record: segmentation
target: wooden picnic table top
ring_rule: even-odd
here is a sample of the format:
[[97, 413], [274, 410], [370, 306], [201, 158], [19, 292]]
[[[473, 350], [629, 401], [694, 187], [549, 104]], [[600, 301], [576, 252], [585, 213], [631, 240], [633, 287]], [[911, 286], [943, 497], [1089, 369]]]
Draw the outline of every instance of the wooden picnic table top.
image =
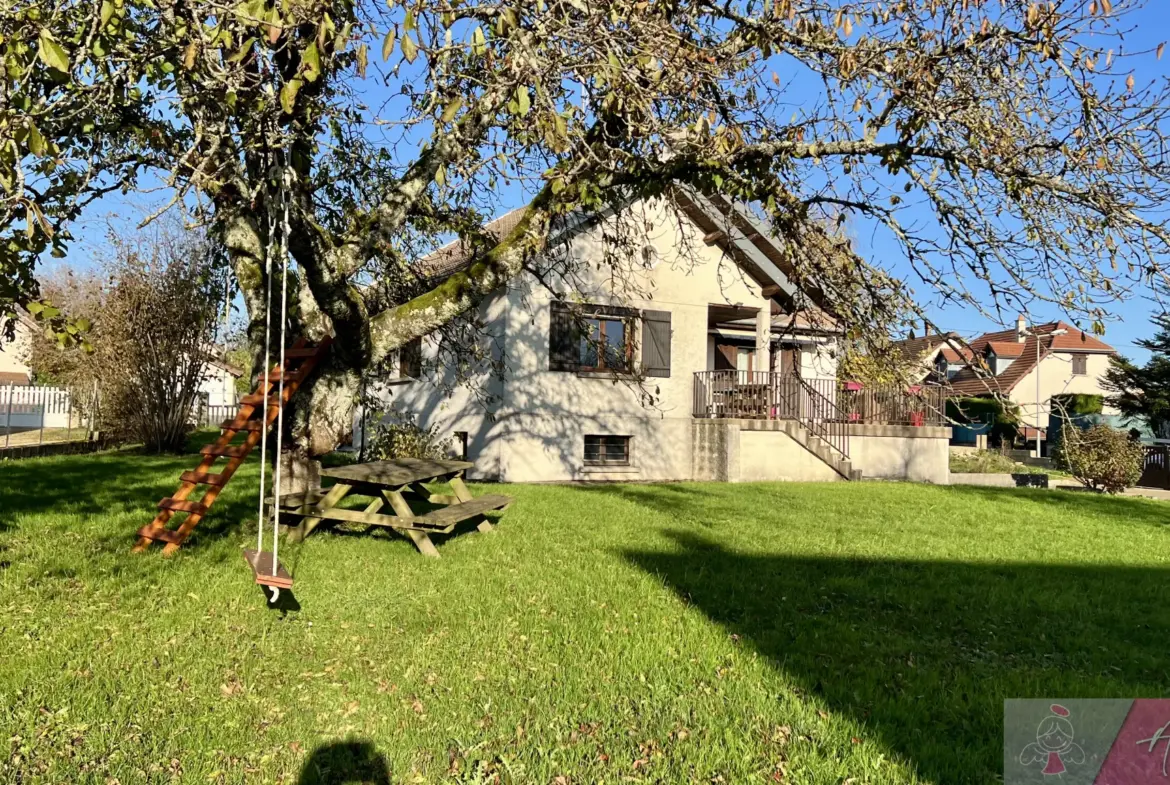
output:
[[403, 458], [392, 460], [349, 465], [321, 470], [321, 476], [335, 479], [340, 481], [389, 486], [399, 486], [430, 480], [455, 474], [473, 468], [474, 464], [464, 461]]

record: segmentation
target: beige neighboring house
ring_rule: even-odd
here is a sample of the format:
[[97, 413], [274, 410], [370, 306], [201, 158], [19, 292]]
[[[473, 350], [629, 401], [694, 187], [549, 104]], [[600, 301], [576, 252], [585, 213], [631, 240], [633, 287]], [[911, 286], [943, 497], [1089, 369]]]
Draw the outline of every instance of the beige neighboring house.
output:
[[[752, 214], [721, 200], [689, 192], [673, 194], [670, 202], [637, 202], [624, 209], [637, 211], [638, 225], [650, 227], [636, 256], [617, 276], [603, 263], [606, 231], [614, 216], [582, 222], [555, 235], [536, 272], [519, 274], [482, 303], [477, 314], [487, 333], [484, 349], [507, 367], [502, 375], [482, 374], [478, 389], [487, 393], [487, 402], [454, 383], [451, 369], [437, 367], [438, 338], [428, 336], [401, 351], [396, 371], [379, 391], [385, 411], [454, 438], [458, 455], [474, 462], [473, 477], [519, 482], [602, 480], [842, 480], [858, 476], [844, 441], [814, 436], [829, 409], [810, 407], [812, 401], [831, 406], [836, 387], [836, 350], [841, 331], [816, 307], [792, 284], [784, 256]], [[907, 451], [918, 454], [917, 444], [897, 442], [895, 457], [879, 450], [866, 453], [897, 464], [900, 476], [946, 482], [945, 428], [917, 429], [943, 438], [928, 470], [919, 471]], [[443, 278], [468, 264], [454, 244], [423, 260]], [[486, 226], [488, 232], [505, 234], [521, 216], [517, 210]]]
[[205, 405], [214, 407], [235, 406], [238, 402], [238, 396], [236, 386], [236, 380], [244, 374], [244, 370], [215, 357], [222, 353], [217, 350], [209, 354], [209, 358], [204, 368], [204, 374], [200, 384], [199, 392], [204, 401]]
[[[925, 381], [948, 384], [955, 397], [981, 397], [996, 395], [1019, 406], [1023, 423], [1022, 435], [1029, 440], [1035, 440], [1037, 426], [1044, 441], [1053, 396], [1064, 394], [1107, 395], [1101, 383], [1116, 349], [1104, 342], [1062, 321], [1030, 326], [1021, 314], [1015, 328], [981, 335], [963, 346], [954, 334], [927, 336], [902, 342], [905, 352], [919, 352], [930, 369]], [[1115, 410], [1105, 407], [1105, 414], [1116, 414]]]
[[4, 337], [7, 324], [0, 318], [0, 386], [12, 384], [19, 385], [28, 385], [32, 383], [33, 374], [28, 364], [31, 336], [37, 327], [28, 316], [21, 312], [15, 317], [13, 338], [9, 340]]

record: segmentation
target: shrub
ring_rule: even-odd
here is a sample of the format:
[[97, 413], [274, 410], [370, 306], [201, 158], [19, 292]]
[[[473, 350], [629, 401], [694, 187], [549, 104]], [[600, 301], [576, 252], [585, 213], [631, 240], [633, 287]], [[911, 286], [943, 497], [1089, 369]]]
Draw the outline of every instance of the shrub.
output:
[[142, 443], [148, 450], [179, 452], [185, 448], [191, 413], [206, 374], [219, 308], [227, 287], [227, 269], [221, 264], [220, 249], [206, 236], [177, 224], [157, 226], [153, 232], [127, 237], [111, 235], [109, 253], [101, 266], [101, 274], [71, 276], [64, 283], [46, 282], [71, 315], [93, 321], [88, 340], [92, 348], [60, 346], [47, 335], [38, 335], [33, 343], [31, 360], [38, 373], [83, 391], [98, 389], [98, 413], [102, 431], [115, 441]]
[[1067, 393], [1052, 396], [1051, 405], [1054, 411], [1072, 416], [1081, 415], [1094, 415], [1103, 413], [1103, 396], [1098, 394], [1087, 394]]
[[1020, 464], [998, 451], [992, 450], [977, 450], [963, 453], [953, 453], [950, 457], [950, 471], [954, 473], [1003, 473], [1030, 474], [1045, 473], [1039, 468]]
[[1135, 484], [1141, 476], [1144, 452], [1141, 444], [1131, 439], [1127, 433], [1104, 425], [1096, 425], [1084, 430], [1067, 424], [1062, 431], [1060, 447], [1054, 459], [1058, 465], [1064, 468], [1086, 487], [1115, 494]]
[[368, 454], [374, 460], [388, 460], [402, 458], [419, 458], [435, 460], [449, 459], [453, 451], [453, 441], [451, 437], [442, 437], [436, 425], [424, 430], [409, 418], [395, 415], [388, 415], [380, 420], [373, 428], [367, 443]]

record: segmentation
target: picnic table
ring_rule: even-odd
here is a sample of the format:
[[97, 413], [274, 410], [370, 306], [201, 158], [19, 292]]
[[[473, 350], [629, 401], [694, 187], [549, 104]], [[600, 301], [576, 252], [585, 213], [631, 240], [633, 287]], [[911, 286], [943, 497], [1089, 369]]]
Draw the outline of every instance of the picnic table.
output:
[[[295, 542], [305, 539], [322, 521], [354, 523], [386, 527], [409, 538], [422, 554], [437, 558], [439, 554], [430, 538], [431, 534], [450, 534], [459, 523], [476, 519], [478, 531], [489, 532], [495, 527], [483, 517], [486, 512], [505, 509], [512, 501], [512, 497], [496, 494], [473, 497], [464, 483], [463, 474], [474, 465], [465, 461], [404, 458], [323, 469], [320, 476], [336, 481], [329, 488], [281, 496], [282, 513], [302, 516], [301, 524], [289, 530], [288, 539]], [[337, 504], [351, 495], [373, 498], [363, 510], [339, 508]], [[432, 493], [425, 483], [448, 481], [453, 494]], [[427, 505], [427, 510], [417, 511], [419, 503]], [[393, 514], [381, 512], [388, 504]]]

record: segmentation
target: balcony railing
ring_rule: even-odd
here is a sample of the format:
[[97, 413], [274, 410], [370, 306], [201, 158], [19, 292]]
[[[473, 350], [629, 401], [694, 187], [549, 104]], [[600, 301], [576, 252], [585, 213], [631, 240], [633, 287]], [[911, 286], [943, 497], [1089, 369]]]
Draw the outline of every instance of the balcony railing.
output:
[[835, 379], [808, 379], [775, 373], [723, 370], [695, 372], [693, 396], [695, 417], [710, 418], [783, 419], [822, 421], [827, 420], [858, 424], [946, 425], [944, 390], [937, 387], [904, 388], [886, 387], [853, 389]]

